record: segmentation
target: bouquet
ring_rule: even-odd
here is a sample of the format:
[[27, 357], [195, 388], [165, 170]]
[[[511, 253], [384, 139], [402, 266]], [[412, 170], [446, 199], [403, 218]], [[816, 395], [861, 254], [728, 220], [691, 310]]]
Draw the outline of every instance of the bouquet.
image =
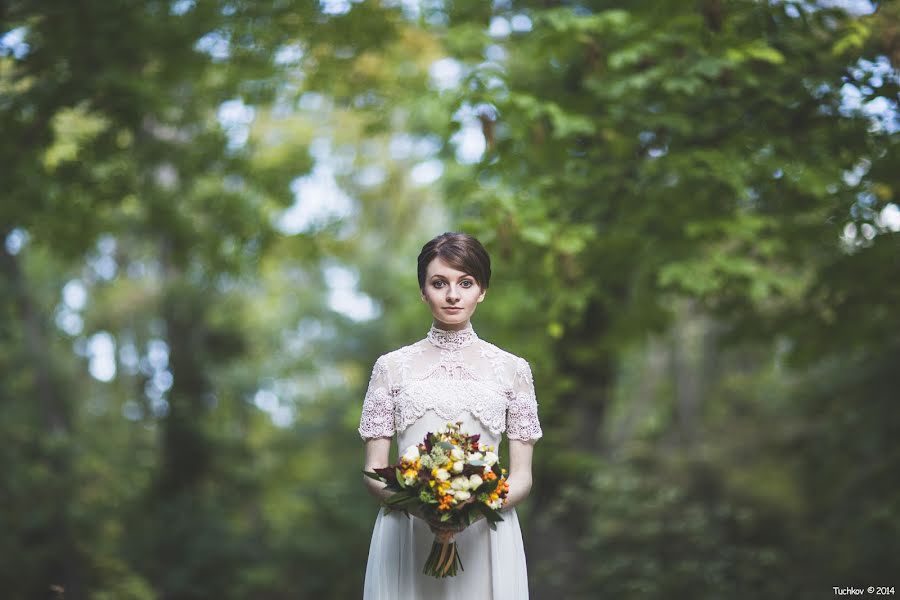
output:
[[499, 513], [506, 499], [509, 489], [506, 479], [506, 470], [500, 467], [494, 446], [479, 445], [479, 435], [468, 435], [460, 430], [462, 422], [458, 422], [428, 433], [421, 444], [409, 446], [403, 453], [399, 463], [365, 473], [368, 477], [387, 483], [386, 488], [394, 492], [384, 503], [386, 512], [401, 510], [408, 516], [408, 511], [418, 509], [428, 522], [445, 528], [437, 535], [423, 569], [424, 574], [439, 577], [454, 576], [463, 566], [451, 533], [444, 533], [453, 529], [461, 529], [477, 521], [480, 516], [484, 516], [493, 530], [502, 519]]

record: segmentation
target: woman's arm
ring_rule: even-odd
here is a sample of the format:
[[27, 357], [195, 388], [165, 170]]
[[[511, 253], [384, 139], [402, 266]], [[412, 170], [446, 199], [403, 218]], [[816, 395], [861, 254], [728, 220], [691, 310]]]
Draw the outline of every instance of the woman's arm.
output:
[[534, 441], [509, 440], [510, 469], [507, 479], [509, 490], [504, 508], [512, 507], [518, 504], [528, 496], [532, 485], [532, 461]]
[[[377, 468], [382, 468], [388, 466], [391, 438], [385, 437], [379, 437], [366, 440], [365, 445], [365, 471], [372, 471]], [[386, 484], [363, 475], [364, 482], [368, 492], [380, 501], [384, 500], [394, 493], [386, 489]]]
[[532, 485], [532, 459], [534, 443], [543, 435], [537, 413], [538, 407], [535, 392], [533, 377], [529, 363], [524, 358], [518, 358], [509, 407], [507, 413], [507, 427], [506, 432], [509, 443], [510, 466], [507, 481], [510, 489], [504, 507], [514, 507], [527, 497]]

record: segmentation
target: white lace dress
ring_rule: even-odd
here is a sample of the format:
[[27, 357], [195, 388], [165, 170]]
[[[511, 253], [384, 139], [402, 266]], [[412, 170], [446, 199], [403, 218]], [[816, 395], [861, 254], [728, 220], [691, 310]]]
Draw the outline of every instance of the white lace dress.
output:
[[[481, 434], [480, 443], [499, 446], [503, 432], [512, 440], [536, 440], [542, 436], [530, 366], [526, 361], [479, 338], [470, 325], [460, 331], [446, 331], [433, 326], [425, 339], [379, 357], [375, 363], [363, 406], [359, 431], [363, 440], [396, 435], [400, 452], [410, 445], [421, 442], [425, 434], [451, 422], [462, 421], [464, 432]], [[395, 512], [386, 515], [379, 508], [370, 545], [365, 579], [364, 600], [522, 600], [528, 598], [527, 570], [523, 542], [515, 508], [501, 510], [504, 519], [493, 531], [483, 518], [456, 536], [463, 568], [455, 577], [439, 579], [421, 573], [435, 536], [423, 521]]]

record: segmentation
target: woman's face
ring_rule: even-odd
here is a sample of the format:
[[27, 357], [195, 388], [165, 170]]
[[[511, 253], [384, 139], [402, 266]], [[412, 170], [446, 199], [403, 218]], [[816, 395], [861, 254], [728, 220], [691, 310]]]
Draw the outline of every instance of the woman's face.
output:
[[428, 304], [437, 327], [448, 330], [457, 330], [465, 328], [477, 306], [485, 298], [485, 291], [481, 289], [473, 276], [449, 266], [441, 258], [435, 258], [427, 267], [422, 299]]

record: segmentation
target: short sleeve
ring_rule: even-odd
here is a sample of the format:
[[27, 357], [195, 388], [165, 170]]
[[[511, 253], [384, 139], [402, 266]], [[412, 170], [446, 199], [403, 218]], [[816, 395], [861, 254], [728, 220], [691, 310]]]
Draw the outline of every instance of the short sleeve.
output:
[[360, 424], [358, 431], [363, 440], [381, 437], [391, 437], [394, 433], [394, 421], [393, 400], [390, 393], [389, 374], [385, 357], [381, 356], [375, 362], [366, 394], [364, 398]]
[[537, 403], [530, 364], [524, 359], [516, 357], [518, 361], [511, 395], [507, 410], [507, 437], [512, 440], [536, 440], [543, 436], [537, 412]]

